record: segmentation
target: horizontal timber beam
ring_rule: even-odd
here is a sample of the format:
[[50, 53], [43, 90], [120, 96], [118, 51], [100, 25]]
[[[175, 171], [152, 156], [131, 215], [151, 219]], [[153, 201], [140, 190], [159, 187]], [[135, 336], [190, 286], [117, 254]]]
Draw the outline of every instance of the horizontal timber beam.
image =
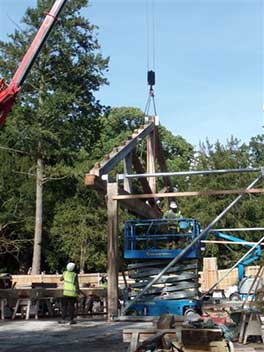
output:
[[[144, 218], [148, 219], [159, 218], [162, 216], [161, 212], [156, 209], [151, 207], [148, 205], [143, 201], [137, 199], [131, 200], [124, 199], [119, 202], [121, 207], [124, 208], [128, 210], [132, 213]], [[106, 194], [106, 182], [101, 180], [102, 179], [95, 175], [86, 174], [85, 179], [85, 185], [89, 187], [91, 187], [104, 194]], [[129, 193], [120, 188], [118, 190], [119, 194], [123, 195], [124, 196], [129, 196]], [[114, 196], [113, 199], [115, 198]]]
[[240, 194], [247, 194], [264, 193], [264, 189], [254, 188], [252, 189], [245, 189], [223, 190], [207, 191], [203, 191], [193, 192], [195, 191], [187, 192], [174, 192], [162, 193], [140, 194], [135, 194], [121, 195], [121, 194], [114, 197], [113, 199], [118, 200], [130, 200], [137, 199], [158, 198], [183, 197], [190, 196], [204, 196], [219, 195]]

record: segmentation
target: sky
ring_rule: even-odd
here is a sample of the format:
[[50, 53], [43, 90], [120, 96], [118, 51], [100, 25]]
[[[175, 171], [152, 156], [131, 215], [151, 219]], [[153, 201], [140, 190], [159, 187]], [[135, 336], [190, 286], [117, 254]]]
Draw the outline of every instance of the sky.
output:
[[[254, 136], [263, 133], [264, 115], [264, 75], [263, 66], [264, 32], [264, 0], [91, 0], [89, 5], [83, 12], [84, 16], [99, 27], [97, 31], [103, 57], [110, 57], [109, 70], [106, 75], [110, 84], [101, 88], [97, 95], [102, 104], [114, 107], [123, 106], [140, 107], [143, 111], [148, 97], [147, 72], [150, 68], [156, 72], [155, 99], [160, 122], [174, 134], [183, 136], [187, 141], [196, 146], [208, 139], [213, 143], [217, 140], [224, 144], [231, 135], [246, 143]], [[37, 0], [0, 0], [0, 40], [6, 40], [8, 34], [13, 32], [28, 6], [36, 6]]]

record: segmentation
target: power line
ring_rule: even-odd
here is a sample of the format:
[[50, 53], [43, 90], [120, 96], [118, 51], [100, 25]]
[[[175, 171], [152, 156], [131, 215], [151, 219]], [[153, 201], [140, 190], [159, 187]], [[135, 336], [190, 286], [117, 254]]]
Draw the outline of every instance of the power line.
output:
[[155, 51], [155, 33], [156, 29], [155, 22], [155, 7], [154, 0], [152, 0], [152, 15], [151, 13], [152, 21], [152, 57], [153, 63], [152, 61], [153, 66], [153, 70], [155, 70], [155, 54], [156, 56]]
[[156, 62], [155, 58], [156, 52], [155, 44], [156, 38], [155, 32], [156, 28], [155, 23], [155, 7], [154, 0], [146, 0], [146, 13], [147, 47], [147, 82], [149, 86], [149, 92], [144, 112], [148, 116], [150, 108], [152, 102], [152, 104], [155, 117], [157, 114], [156, 108], [154, 88], [155, 82], [155, 68]]

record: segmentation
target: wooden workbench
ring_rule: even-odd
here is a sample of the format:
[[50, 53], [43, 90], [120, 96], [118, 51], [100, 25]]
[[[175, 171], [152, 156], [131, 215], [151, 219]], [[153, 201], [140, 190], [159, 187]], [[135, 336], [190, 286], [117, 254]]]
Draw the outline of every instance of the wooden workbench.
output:
[[[169, 338], [171, 340], [175, 340], [181, 342], [183, 337], [187, 338], [190, 342], [192, 340], [196, 343], [193, 345], [197, 346], [202, 345], [211, 341], [219, 341], [223, 339], [223, 332], [219, 329], [207, 329], [185, 328], [180, 324], [173, 329], [162, 329], [141, 327], [133, 328], [127, 328], [123, 330], [123, 342], [130, 343], [130, 347], [129, 351], [132, 352], [136, 351], [138, 345], [144, 341], [156, 335], [161, 335], [165, 338]], [[195, 337], [193, 338], [192, 333]]]
[[[26, 319], [29, 319], [31, 310], [34, 306], [34, 316], [36, 320], [38, 317], [40, 301], [46, 304], [50, 317], [53, 313], [51, 306], [54, 299], [59, 299], [63, 297], [63, 288], [39, 288], [19, 287], [21, 288], [4, 289], [0, 289], [0, 299], [1, 319], [4, 319], [5, 317], [4, 311], [6, 306], [13, 309], [12, 319], [15, 319], [17, 313], [21, 306], [21, 312], [26, 311], [25, 315]], [[107, 292], [106, 288], [82, 288], [81, 291], [87, 299], [91, 295], [100, 297], [100, 299], [105, 301], [107, 296]], [[104, 305], [106, 306], [106, 301]]]

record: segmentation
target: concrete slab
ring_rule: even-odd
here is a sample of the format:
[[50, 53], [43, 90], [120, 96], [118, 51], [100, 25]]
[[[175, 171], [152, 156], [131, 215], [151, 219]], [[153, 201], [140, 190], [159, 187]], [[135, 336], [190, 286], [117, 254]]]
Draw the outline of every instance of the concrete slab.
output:
[[[122, 335], [123, 329], [144, 329], [153, 327], [151, 323], [141, 322], [116, 322], [110, 323], [97, 319], [80, 319], [76, 325], [62, 325], [58, 324], [57, 320], [28, 320], [0, 321], [0, 352], [82, 352], [127, 352], [128, 344], [123, 343], [123, 339]], [[247, 352], [251, 351], [264, 352], [263, 344], [251, 344], [243, 345], [235, 344], [235, 351]]]
[[27, 352], [85, 352], [112, 352], [116, 351], [121, 352], [126, 352], [128, 344], [122, 343], [122, 329], [131, 325], [131, 323], [118, 322], [110, 323], [104, 321], [83, 319], [78, 321], [77, 325], [61, 325], [55, 320], [23, 320], [5, 321], [0, 323], [0, 352], [16, 352], [20, 351]]

